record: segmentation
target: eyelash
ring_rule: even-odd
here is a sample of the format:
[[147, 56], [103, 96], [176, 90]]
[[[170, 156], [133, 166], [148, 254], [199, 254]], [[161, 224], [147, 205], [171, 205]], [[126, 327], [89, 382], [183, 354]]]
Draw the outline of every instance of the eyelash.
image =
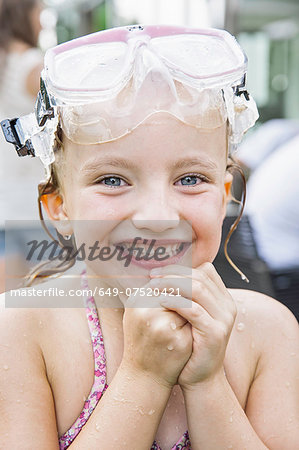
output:
[[[101, 184], [103, 181], [108, 180], [112, 178], [119, 180], [124, 181], [128, 184], [124, 179], [120, 177], [115, 175], [111, 175], [107, 176], [107, 175], [97, 180], [95, 184]], [[109, 189], [113, 189], [118, 187], [122, 187], [122, 185], [114, 185], [116, 186], [110, 185], [106, 185]]]
[[[206, 177], [197, 173], [188, 173], [175, 182], [175, 184], [184, 179], [188, 177], [200, 179], [200, 182], [205, 182], [206, 184], [210, 180]], [[111, 175], [100, 178], [96, 182], [96, 184], [100, 184], [106, 180], [112, 179], [112, 178], [123, 181], [128, 184], [124, 179], [120, 177], [115, 175]], [[107, 185], [109, 184], [105, 185], [110, 189], [119, 188], [117, 187], [121, 187], [124, 185]], [[201, 183], [195, 183], [197, 184], [189, 185], [180, 185], [183, 186], [194, 187], [199, 185]]]
[[[181, 177], [180, 178], [180, 179], [175, 182], [175, 184], [184, 179], [188, 177], [192, 178], [196, 178], [200, 180], [200, 182], [208, 183], [209, 181], [209, 180], [206, 176], [196, 173], [189, 173]], [[195, 187], [202, 183], [195, 183], [197, 184], [189, 185], [184, 185], [182, 184], [181, 186]]]

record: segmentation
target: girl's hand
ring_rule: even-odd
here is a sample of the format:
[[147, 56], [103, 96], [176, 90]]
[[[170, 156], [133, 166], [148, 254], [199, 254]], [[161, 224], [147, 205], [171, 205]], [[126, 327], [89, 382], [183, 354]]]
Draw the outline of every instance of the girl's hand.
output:
[[[146, 297], [146, 307], [144, 307], [145, 303], [145, 297], [131, 295], [125, 303], [125, 310], [123, 318], [124, 346], [124, 351], [121, 365], [127, 369], [147, 374], [163, 385], [170, 387], [177, 383], [178, 377], [187, 361], [190, 358], [192, 350], [192, 341], [191, 326], [183, 316], [161, 307], [160, 303], [161, 297], [150, 296]], [[148, 283], [144, 288], [151, 287]]]
[[150, 283], [153, 287], [159, 287], [160, 290], [173, 288], [178, 289], [183, 299], [178, 299], [174, 297], [169, 297], [161, 302], [164, 307], [179, 314], [192, 325], [192, 354], [179, 376], [178, 381], [182, 388], [187, 388], [206, 380], [212, 378], [223, 370], [223, 362], [226, 349], [237, 311], [234, 301], [211, 263], [204, 263], [196, 269], [192, 270], [182, 266], [175, 265], [159, 268], [159, 273], [151, 271], [152, 279]]

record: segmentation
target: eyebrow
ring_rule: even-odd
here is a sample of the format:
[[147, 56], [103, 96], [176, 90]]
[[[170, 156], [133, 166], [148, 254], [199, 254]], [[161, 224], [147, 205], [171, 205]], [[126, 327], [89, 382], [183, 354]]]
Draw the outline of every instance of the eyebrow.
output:
[[191, 157], [193, 158], [185, 158], [178, 161], [172, 164], [171, 167], [173, 169], [183, 169], [188, 168], [195, 165], [200, 166], [205, 169], [214, 171], [218, 169], [217, 164], [213, 161], [209, 159], [195, 158]]
[[136, 166], [137, 167], [135, 163], [123, 158], [104, 158], [102, 159], [96, 159], [88, 162], [81, 168], [81, 172], [87, 173], [93, 172], [102, 168], [102, 167], [111, 166], [119, 168], [132, 169], [136, 169]]
[[[131, 169], [135, 169], [138, 167], [135, 163], [124, 158], [113, 158], [109, 157], [111, 158], [96, 159], [88, 162], [79, 170], [85, 174], [89, 174], [94, 172], [106, 166], [110, 166], [118, 168]], [[196, 158], [185, 158], [177, 161], [170, 165], [170, 169], [174, 170], [177, 169], [185, 169], [195, 165], [200, 166], [205, 169], [214, 171], [217, 170], [217, 166], [215, 162], [209, 159]]]

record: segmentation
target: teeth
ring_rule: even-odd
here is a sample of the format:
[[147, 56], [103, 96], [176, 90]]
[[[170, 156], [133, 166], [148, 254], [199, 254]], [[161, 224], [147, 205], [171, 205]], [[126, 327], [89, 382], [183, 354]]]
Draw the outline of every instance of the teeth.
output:
[[[141, 247], [137, 247], [137, 248], [133, 250], [133, 256], [141, 256], [141, 257], [146, 255], [150, 258], [154, 256], [157, 249], [159, 247], [165, 248], [165, 252], [162, 256], [166, 255], [170, 257], [177, 255], [178, 252], [182, 250], [183, 246], [182, 243], [176, 243], [176, 244], [164, 246], [162, 245], [156, 245], [152, 248], [151, 249], [150, 253], [148, 255], [149, 245]], [[121, 243], [116, 245], [126, 250], [130, 251], [132, 244], [130, 243]]]

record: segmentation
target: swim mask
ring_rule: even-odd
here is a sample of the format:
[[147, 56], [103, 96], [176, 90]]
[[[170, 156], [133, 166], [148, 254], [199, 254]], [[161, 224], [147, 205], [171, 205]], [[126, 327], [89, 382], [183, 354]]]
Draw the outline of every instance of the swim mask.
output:
[[246, 90], [247, 59], [234, 37], [224, 30], [190, 28], [167, 26], [145, 26], [137, 25], [111, 29], [88, 35], [59, 45], [46, 52], [44, 66], [41, 76], [41, 88], [38, 95], [34, 113], [12, 120], [3, 120], [1, 124], [6, 140], [14, 144], [19, 155], [31, 155], [40, 157], [46, 168], [55, 160], [53, 150], [58, 122], [68, 139], [75, 143], [87, 145], [112, 141], [129, 133], [151, 115], [162, 111], [171, 114], [187, 124], [201, 128], [216, 128], [228, 121], [230, 150], [241, 141], [243, 135], [258, 119], [257, 106]]

